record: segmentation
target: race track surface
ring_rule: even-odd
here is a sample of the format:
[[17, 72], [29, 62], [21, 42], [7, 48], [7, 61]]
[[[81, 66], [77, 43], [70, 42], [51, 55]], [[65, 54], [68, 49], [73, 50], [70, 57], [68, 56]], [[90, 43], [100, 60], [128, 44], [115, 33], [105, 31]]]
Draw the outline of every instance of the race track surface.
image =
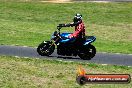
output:
[[36, 48], [28, 47], [18, 46], [14, 46], [0, 45], [0, 55], [12, 56], [27, 57], [36, 58], [40, 58], [45, 59], [43, 58], [56, 59], [69, 61], [73, 61], [86, 62], [84, 63], [89, 62], [103, 64], [105, 65], [106, 64], [119, 65], [132, 66], [132, 55], [128, 54], [130, 55], [124, 54], [120, 54], [104, 53], [97, 53], [95, 57], [93, 58], [91, 59], [93, 60], [82, 60], [78, 57], [58, 57], [57, 52], [56, 54], [56, 49], [55, 51], [50, 57], [42, 56], [41, 56], [37, 53]]

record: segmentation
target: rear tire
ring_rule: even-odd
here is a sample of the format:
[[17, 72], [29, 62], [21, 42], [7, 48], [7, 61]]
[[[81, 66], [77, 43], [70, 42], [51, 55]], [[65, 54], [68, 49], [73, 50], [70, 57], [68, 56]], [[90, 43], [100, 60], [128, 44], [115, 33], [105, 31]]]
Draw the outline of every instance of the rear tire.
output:
[[90, 45], [85, 46], [81, 49], [79, 54], [78, 55], [81, 59], [86, 60], [90, 60], [94, 57], [96, 53], [96, 49], [93, 45], [89, 44]]
[[49, 41], [45, 41], [43, 42], [38, 46], [37, 51], [39, 55], [44, 56], [48, 56], [52, 54], [54, 52], [55, 46], [52, 42]]

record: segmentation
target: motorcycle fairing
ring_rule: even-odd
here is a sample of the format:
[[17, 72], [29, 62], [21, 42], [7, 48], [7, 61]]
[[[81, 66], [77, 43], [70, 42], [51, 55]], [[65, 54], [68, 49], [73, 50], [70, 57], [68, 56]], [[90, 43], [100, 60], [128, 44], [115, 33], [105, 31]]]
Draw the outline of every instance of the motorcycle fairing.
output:
[[65, 43], [69, 41], [70, 43], [70, 41], [74, 41], [76, 39], [74, 38], [68, 38], [68, 35], [69, 37], [71, 33], [64, 33], [60, 34], [60, 35], [62, 39], [61, 41], [60, 39], [60, 43]]
[[84, 44], [85, 45], [87, 45], [95, 41], [96, 39], [96, 37], [94, 36], [88, 36], [87, 35], [86, 40]]
[[71, 33], [62, 33], [59, 35], [63, 38], [64, 36], [64, 38], [68, 38], [68, 35], [69, 37]]

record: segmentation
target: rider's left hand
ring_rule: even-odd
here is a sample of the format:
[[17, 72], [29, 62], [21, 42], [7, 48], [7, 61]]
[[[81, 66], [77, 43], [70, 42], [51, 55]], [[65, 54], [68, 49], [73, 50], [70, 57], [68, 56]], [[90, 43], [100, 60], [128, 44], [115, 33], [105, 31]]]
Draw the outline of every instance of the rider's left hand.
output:
[[70, 24], [65, 24], [66, 27], [70, 27]]

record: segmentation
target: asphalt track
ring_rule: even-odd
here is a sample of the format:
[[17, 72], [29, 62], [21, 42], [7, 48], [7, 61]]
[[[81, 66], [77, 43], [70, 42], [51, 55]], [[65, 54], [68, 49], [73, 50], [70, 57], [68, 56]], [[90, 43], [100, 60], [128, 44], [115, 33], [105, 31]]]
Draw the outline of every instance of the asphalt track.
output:
[[56, 50], [55, 51], [52, 55], [48, 57], [44, 56], [41, 56], [37, 53], [36, 48], [29, 47], [19, 46], [12, 46], [4, 45], [0, 45], [0, 55], [12, 56], [19, 57], [23, 57], [27, 58], [25, 57], [37, 58], [46, 59], [44, 58], [53, 59], [68, 61], [76, 61], [88, 63], [87, 62], [97, 63], [105, 65], [110, 64], [115, 65], [119, 65], [132, 66], [132, 54], [120, 54], [104, 53], [97, 53], [95, 57], [93, 58], [91, 59], [93, 60], [82, 60], [78, 57], [62, 57], [57, 55]]

